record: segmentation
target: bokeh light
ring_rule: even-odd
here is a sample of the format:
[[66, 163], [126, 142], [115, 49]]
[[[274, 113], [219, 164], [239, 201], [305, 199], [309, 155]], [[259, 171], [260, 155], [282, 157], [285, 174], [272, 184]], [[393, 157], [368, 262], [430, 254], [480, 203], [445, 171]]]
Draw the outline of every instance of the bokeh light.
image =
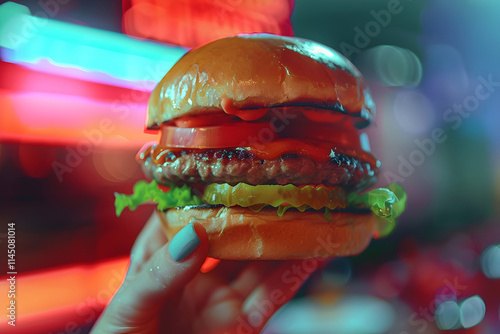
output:
[[425, 49], [425, 79], [423, 83], [423, 89], [428, 96], [434, 101], [440, 102], [439, 108], [444, 108], [456, 102], [461, 100], [471, 92], [468, 91], [469, 85], [469, 80], [462, 56], [460, 52], [450, 45], [434, 44]]
[[458, 329], [460, 326], [460, 308], [458, 304], [454, 301], [446, 301], [438, 305], [435, 314], [435, 319], [437, 327], [442, 330]]
[[348, 283], [351, 277], [352, 273], [352, 266], [349, 260], [344, 258], [334, 258], [329, 264], [327, 268], [322, 271], [322, 277], [328, 284], [333, 286], [338, 287], [342, 286]]
[[432, 129], [436, 121], [435, 111], [433, 105], [425, 95], [415, 90], [400, 90], [395, 97], [392, 108], [393, 109], [394, 117], [399, 126], [407, 133], [417, 135], [427, 133]]
[[380, 45], [366, 51], [357, 59], [357, 64], [361, 71], [367, 79], [381, 84], [386, 86], [403, 87], [412, 87], [416, 86], [420, 83], [422, 76], [422, 65], [420, 59], [411, 50], [389, 45]]
[[485, 276], [489, 278], [496, 279], [500, 278], [500, 245], [491, 245], [485, 249], [481, 255], [480, 261], [481, 263], [481, 268]]
[[461, 325], [465, 328], [470, 328], [480, 323], [483, 319], [485, 315], [486, 311], [486, 307], [484, 302], [481, 297], [476, 295], [469, 298], [462, 302], [460, 309], [460, 317]]
[[[95, 169], [101, 177], [111, 182], [123, 182], [129, 180], [139, 167], [139, 165], [135, 160], [134, 156], [130, 155], [128, 151], [121, 150], [110, 147], [106, 148], [96, 149], [92, 152], [92, 157]], [[126, 142], [126, 139], [122, 137], [121, 138], [117, 137], [116, 140]]]
[[264, 332], [265, 334], [278, 333], [296, 334], [309, 333], [332, 333], [355, 334], [379, 334], [386, 333], [393, 325], [395, 321], [395, 310], [388, 302], [368, 295], [358, 295], [344, 297], [333, 304], [326, 304], [306, 299], [293, 301], [285, 306], [280, 312], [280, 317], [273, 318]]
[[438, 305], [438, 306], [435, 312], [435, 319], [437, 327], [442, 330], [447, 330], [473, 327], [479, 324], [483, 320], [486, 313], [486, 307], [483, 299], [479, 296], [475, 295], [466, 299], [459, 304], [455, 301], [446, 301]]

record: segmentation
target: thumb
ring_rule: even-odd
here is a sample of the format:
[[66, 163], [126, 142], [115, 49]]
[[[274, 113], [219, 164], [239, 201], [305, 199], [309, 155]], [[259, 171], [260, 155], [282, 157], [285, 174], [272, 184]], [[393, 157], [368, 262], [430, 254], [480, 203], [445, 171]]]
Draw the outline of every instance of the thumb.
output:
[[113, 318], [126, 319], [129, 325], [142, 323], [149, 320], [165, 305], [172, 296], [190, 282], [199, 271], [206, 257], [208, 249], [208, 238], [204, 227], [198, 223], [190, 223], [182, 229], [166, 244], [156, 251], [142, 267], [140, 271], [125, 281], [108, 307], [107, 312], [114, 313]]

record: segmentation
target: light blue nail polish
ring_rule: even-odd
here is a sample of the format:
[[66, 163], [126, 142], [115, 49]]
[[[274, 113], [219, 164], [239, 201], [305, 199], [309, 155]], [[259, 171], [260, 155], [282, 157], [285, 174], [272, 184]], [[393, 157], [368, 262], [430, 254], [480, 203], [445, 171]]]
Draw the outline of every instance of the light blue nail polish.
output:
[[170, 242], [169, 247], [169, 251], [173, 259], [178, 262], [182, 261], [185, 258], [199, 245], [200, 241], [195, 231], [192, 222], [182, 229], [174, 236]]

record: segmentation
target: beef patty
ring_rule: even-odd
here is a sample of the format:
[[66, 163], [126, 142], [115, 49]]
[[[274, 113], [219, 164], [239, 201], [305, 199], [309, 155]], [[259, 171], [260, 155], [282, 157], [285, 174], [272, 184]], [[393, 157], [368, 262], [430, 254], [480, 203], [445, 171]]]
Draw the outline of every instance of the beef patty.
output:
[[376, 181], [375, 173], [368, 163], [362, 162], [356, 158], [341, 154], [337, 154], [330, 160], [326, 162], [317, 162], [307, 156], [295, 154], [287, 154], [273, 160], [262, 160], [242, 149], [222, 149], [199, 152], [193, 151], [172, 151], [165, 153], [164, 162], [156, 164], [149, 154], [142, 161], [142, 167], [146, 176], [159, 182], [171, 181], [176, 182], [181, 181], [189, 183], [227, 183], [233, 185], [242, 182], [253, 185], [268, 184], [293, 184], [297, 185], [322, 184], [329, 186], [340, 185], [347, 189], [364, 188], [370, 185]]

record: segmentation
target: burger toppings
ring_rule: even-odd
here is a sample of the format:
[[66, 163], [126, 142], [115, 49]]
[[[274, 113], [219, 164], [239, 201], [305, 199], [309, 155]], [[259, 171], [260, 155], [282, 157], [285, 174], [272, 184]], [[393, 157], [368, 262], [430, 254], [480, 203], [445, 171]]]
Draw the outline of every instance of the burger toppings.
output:
[[222, 39], [188, 53], [167, 73], [152, 93], [148, 105], [147, 128], [159, 130], [160, 138], [158, 142], [144, 147], [137, 156], [150, 182], [138, 181], [131, 195], [115, 194], [116, 211], [119, 216], [125, 207], [135, 210], [139, 204], [156, 202], [158, 210], [166, 210], [177, 207], [212, 205], [246, 208], [256, 212], [266, 208], [274, 207], [278, 216], [286, 215], [287, 210], [303, 211], [322, 210], [329, 221], [334, 211], [371, 211], [380, 218], [379, 235], [388, 233], [405, 207], [406, 195], [401, 187], [395, 184], [358, 194], [375, 182], [380, 163], [369, 151], [369, 145], [366, 136], [361, 141], [359, 128], [369, 125], [375, 110], [369, 91], [361, 75], [348, 60], [334, 51], [311, 41], [267, 35], [250, 36]]
[[153, 146], [137, 156], [142, 165], [143, 170], [146, 176], [161, 183], [166, 181], [196, 183], [227, 183], [233, 185], [242, 182], [253, 185], [270, 184], [277, 184], [312, 185], [323, 184], [329, 186], [342, 186], [347, 189], [353, 189], [361, 185], [365, 186], [373, 183], [375, 173], [369, 164], [347, 155], [335, 153], [332, 158], [324, 162], [318, 162], [309, 156], [291, 153], [283, 154], [272, 160], [262, 159], [245, 149], [193, 150], [170, 150], [157, 146]]
[[340, 187], [327, 188], [323, 186], [315, 187], [310, 186], [300, 187], [289, 184], [284, 186], [274, 185], [262, 185], [254, 186], [243, 183], [232, 186], [228, 184], [218, 184], [212, 183], [207, 186], [203, 194], [202, 199], [209, 204], [222, 204], [226, 206], [231, 206], [238, 205], [244, 207], [250, 207], [258, 205], [270, 205], [274, 207], [283, 206], [302, 208], [305, 206], [318, 210], [326, 207], [332, 210], [339, 208], [344, 208], [347, 204], [347, 198], [345, 190]]
[[373, 169], [378, 168], [378, 162], [372, 155], [366, 152], [350, 148], [340, 147], [324, 142], [312, 140], [300, 140], [289, 138], [284, 138], [264, 144], [250, 144], [248, 148], [249, 153], [255, 154], [258, 158], [272, 160], [288, 154], [295, 154], [307, 156], [318, 162], [325, 162], [330, 160], [337, 155], [341, 155], [348, 156], [364, 162], [372, 166]]
[[251, 121], [256, 120], [264, 116], [268, 112], [268, 108], [263, 108], [255, 110], [249, 109], [251, 110], [242, 110], [237, 108], [233, 105], [234, 100], [226, 97], [221, 97], [221, 107], [226, 114], [231, 115], [236, 115], [240, 118], [246, 121]]
[[[233, 116], [234, 110], [226, 106], [225, 113], [215, 113], [211, 115], [185, 116], [163, 125], [160, 130], [160, 142], [144, 146], [137, 156], [146, 175], [153, 180], [150, 184], [140, 180], [134, 188], [134, 193], [129, 196], [116, 194], [117, 215], [127, 206], [133, 211], [140, 204], [150, 201], [157, 202], [159, 211], [182, 206], [212, 205], [239, 206], [258, 211], [265, 207], [276, 207], [278, 217], [282, 216], [288, 209], [293, 208], [302, 212], [306, 210], [324, 210], [325, 216], [329, 218], [329, 212], [337, 210], [371, 210], [385, 221], [384, 227], [378, 230], [389, 231], [394, 224], [394, 220], [404, 209], [406, 198], [403, 189], [396, 185], [374, 190], [366, 194], [357, 195], [355, 191], [364, 189], [376, 181], [375, 173], [381, 165], [363, 144], [350, 116], [325, 114], [317, 108], [305, 107], [285, 108], [289, 117], [280, 124], [273, 115], [279, 109], [254, 111], [247, 114], [238, 113], [238, 117]], [[320, 122], [322, 116], [327, 122]]]
[[244, 122], [240, 121], [216, 126], [210, 126], [187, 128], [165, 125], [161, 127], [161, 138], [159, 144], [171, 148], [194, 148], [198, 149], [236, 147], [248, 145], [258, 140], [257, 133], [266, 131], [270, 139], [275, 139], [276, 134], [269, 125], [269, 123], [263, 122]]
[[[404, 211], [406, 203], [406, 194], [400, 185], [392, 184], [384, 188], [375, 189], [360, 195], [354, 191], [345, 197], [343, 191], [338, 188], [329, 189], [324, 187], [305, 187], [301, 188], [291, 185], [285, 186], [251, 186], [246, 184], [239, 184], [233, 187], [226, 184], [218, 185], [214, 184], [207, 187], [204, 193], [196, 195], [195, 189], [184, 184], [181, 188], [172, 183], [166, 185], [171, 189], [165, 193], [155, 181], [150, 182], [140, 181], [134, 185], [133, 194], [127, 195], [115, 193], [115, 203], [117, 217], [127, 207], [131, 210], [135, 210], [138, 206], [152, 201], [157, 203], [157, 209], [162, 211], [177, 207], [194, 206], [209, 204], [215, 205], [220, 204], [224, 205], [240, 203], [254, 210], [258, 211], [266, 206], [272, 206], [277, 207], [277, 214], [282, 216], [288, 208], [295, 208], [301, 211], [317, 208], [322, 205], [321, 209], [325, 211], [325, 215], [328, 219], [332, 207], [343, 208], [347, 207], [356, 210], [362, 209], [371, 210], [379, 219], [379, 226], [378, 231], [381, 237], [389, 233], [394, 227], [396, 218]], [[284, 189], [278, 191], [278, 187]], [[319, 199], [314, 197], [319, 195]]]
[[[305, 108], [295, 107], [287, 109], [290, 116], [285, 124], [280, 124], [273, 116], [273, 110], [252, 112], [235, 117], [233, 107], [226, 106], [225, 113], [214, 113], [212, 118], [205, 115], [183, 117], [163, 125], [160, 130], [161, 137], [158, 144], [148, 145], [136, 156], [146, 175], [153, 180], [150, 184], [143, 181], [136, 184], [133, 194], [129, 196], [117, 194], [116, 201], [117, 215], [127, 206], [132, 210], [146, 201], [156, 201], [159, 210], [205, 204], [243, 207], [258, 211], [265, 207], [275, 207], [279, 217], [291, 208], [301, 211], [310, 210], [324, 210], [327, 219], [330, 211], [370, 209], [386, 223], [378, 232], [389, 231], [394, 224], [394, 220], [404, 209], [406, 198], [403, 189], [396, 185], [374, 190], [366, 194], [357, 195], [355, 191], [364, 189], [376, 181], [375, 174], [380, 165], [360, 140], [359, 132], [349, 116], [342, 115], [327, 118], [328, 122], [319, 122], [323, 113], [317, 108]], [[193, 188], [187, 184], [198, 186]], [[165, 192], [167, 186], [170, 190]]]

